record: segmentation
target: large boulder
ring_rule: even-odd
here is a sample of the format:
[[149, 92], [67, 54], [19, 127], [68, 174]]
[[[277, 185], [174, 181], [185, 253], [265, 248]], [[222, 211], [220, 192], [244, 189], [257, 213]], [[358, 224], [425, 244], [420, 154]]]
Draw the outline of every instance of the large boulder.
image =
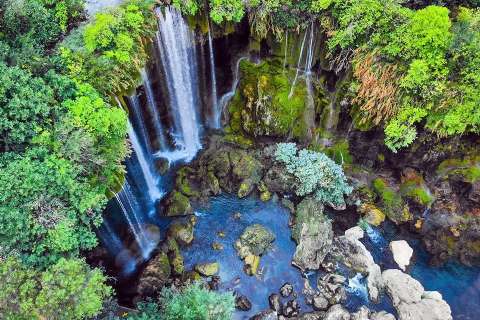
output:
[[331, 247], [333, 236], [333, 231], [331, 221], [323, 214], [323, 204], [309, 197], [303, 200], [297, 207], [295, 214], [295, 223], [292, 228], [292, 238], [296, 241], [297, 245], [292, 264], [303, 270], [317, 270], [320, 266]]
[[193, 210], [189, 198], [180, 192], [174, 190], [170, 194], [165, 201], [166, 208], [165, 215], [170, 217], [175, 216], [181, 216], [193, 214]]
[[354, 237], [350, 236], [347, 235], [336, 237], [333, 242], [331, 254], [334, 259], [343, 263], [355, 271], [367, 276], [367, 287], [370, 298], [374, 301], [378, 301], [379, 293], [382, 289], [383, 283], [382, 285], [381, 269], [375, 262], [371, 254], [361, 242]]
[[201, 275], [207, 277], [212, 276], [218, 273], [219, 271], [219, 265], [217, 262], [213, 262], [211, 263], [207, 263], [197, 264], [195, 267], [195, 271], [196, 271]]
[[196, 223], [196, 217], [191, 215], [191, 218], [186, 221], [176, 221], [172, 223], [169, 227], [167, 232], [167, 236], [175, 239], [178, 244], [182, 246], [186, 246], [192, 243], [194, 236], [194, 227]]
[[323, 320], [350, 320], [351, 318], [350, 314], [342, 305], [338, 304], [337, 304], [330, 307], [324, 317]]
[[410, 276], [397, 269], [391, 269], [383, 271], [382, 276], [386, 291], [392, 300], [394, 306], [398, 312], [399, 320], [452, 320], [451, 310], [449, 306], [442, 298], [441, 294], [437, 292], [433, 292], [425, 291], [421, 283]]
[[246, 228], [238, 240], [234, 244], [238, 254], [245, 264], [245, 270], [248, 275], [255, 275], [259, 265], [260, 256], [264, 254], [268, 248], [270, 248], [272, 243], [275, 239], [275, 235], [270, 230], [259, 224], [254, 224]]
[[254, 255], [259, 256], [265, 253], [268, 248], [270, 248], [271, 244], [275, 239], [275, 235], [271, 231], [265, 227], [259, 224], [253, 224], [245, 229], [239, 239], [235, 243], [235, 247], [239, 255], [242, 259], [249, 255]]
[[152, 259], [151, 259], [145, 268], [140, 275], [137, 288], [137, 292], [140, 296], [145, 297], [155, 297], [160, 291], [167, 282], [172, 272], [169, 259], [166, 253], [161, 252]]
[[411, 258], [413, 254], [413, 250], [408, 243], [404, 240], [397, 240], [399, 241], [394, 241], [390, 242], [389, 247], [392, 252], [394, 260], [400, 268], [401, 268], [404, 272], [406, 268], [410, 263]]

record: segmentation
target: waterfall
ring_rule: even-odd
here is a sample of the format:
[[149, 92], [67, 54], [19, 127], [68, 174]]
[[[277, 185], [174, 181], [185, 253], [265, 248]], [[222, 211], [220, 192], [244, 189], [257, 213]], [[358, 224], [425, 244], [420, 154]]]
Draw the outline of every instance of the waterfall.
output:
[[218, 105], [217, 87], [216, 80], [215, 64], [214, 53], [213, 43], [210, 26], [210, 21], [208, 24], [208, 40], [209, 50], [210, 64], [211, 82], [212, 90], [211, 88], [212, 110], [213, 110], [212, 115], [213, 119], [211, 124], [213, 128], [218, 129], [221, 127], [221, 110], [219, 110]]
[[[219, 103], [220, 109], [219, 116], [220, 117], [235, 94], [237, 88], [239, 83], [240, 77], [240, 64], [242, 60], [247, 59], [248, 59], [248, 56], [242, 56], [237, 60], [233, 74], [234, 79], [230, 90], [227, 92], [220, 98]], [[220, 122], [220, 118], [219, 117], [219, 122]]]
[[109, 250], [112, 253], [116, 254], [123, 250], [125, 248], [124, 247], [116, 232], [114, 231], [109, 222], [106, 218], [105, 220], [104, 218], [102, 226], [99, 230], [98, 234], [102, 240], [102, 241]]
[[299, 75], [301, 63], [303, 57], [303, 53], [307, 35], [307, 33], [305, 30], [305, 34], [302, 43], [299, 58], [297, 63], [296, 74], [293, 82], [291, 88], [288, 98], [290, 99], [293, 95], [294, 89]]
[[176, 140], [176, 145], [184, 154], [186, 161], [191, 161], [201, 147], [200, 136], [200, 124], [197, 109], [201, 104], [198, 94], [197, 62], [196, 58], [194, 35], [179, 12], [174, 7], [165, 7], [163, 15], [161, 10], [157, 10], [157, 14], [159, 23], [159, 30], [157, 36], [158, 47], [163, 67], [165, 71], [165, 81], [167, 82], [170, 104], [174, 115], [175, 129], [174, 136]]
[[167, 149], [167, 145], [166, 140], [164, 134], [164, 130], [161, 122], [161, 118], [158, 110], [158, 106], [155, 99], [150, 80], [147, 73], [145, 69], [141, 69], [141, 75], [143, 82], [147, 99], [147, 103], [148, 109], [153, 119], [152, 119], [154, 126], [156, 137], [158, 140], [161, 152]]
[[140, 128], [140, 132], [146, 151], [148, 154], [152, 154], [151, 148], [150, 141], [147, 130], [145, 126], [144, 119], [142, 115], [139, 99], [137, 95], [132, 95], [134, 96], [128, 97], [128, 98], [132, 111], [131, 111], [134, 117], [138, 127]]
[[129, 120], [128, 123], [128, 135], [132, 144], [133, 149], [137, 157], [145, 182], [147, 186], [148, 193], [152, 202], [154, 202], [160, 198], [161, 198], [163, 194], [160, 190], [157, 185], [157, 180], [153, 172], [145, 154], [142, 148], [139, 140]]

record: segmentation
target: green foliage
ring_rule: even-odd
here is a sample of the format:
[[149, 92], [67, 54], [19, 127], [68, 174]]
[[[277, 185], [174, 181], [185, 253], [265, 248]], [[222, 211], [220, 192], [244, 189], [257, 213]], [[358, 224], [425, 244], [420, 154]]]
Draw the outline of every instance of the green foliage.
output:
[[313, 2], [313, 9], [317, 11], [324, 9], [328, 9], [327, 16], [331, 18], [323, 22], [328, 29], [331, 29], [331, 36], [328, 42], [328, 46], [332, 52], [338, 48], [343, 49], [352, 48], [356, 48], [367, 42], [372, 48], [378, 43], [398, 25], [404, 20], [408, 11], [400, 6], [398, 2], [394, 0], [333, 0], [329, 1], [323, 0], [318, 0]]
[[84, 15], [84, 0], [79, 0], [6, 0], [0, 2], [0, 12], [2, 12], [2, 17], [0, 20], [0, 27], [1, 33], [0, 42], [3, 42], [2, 55], [3, 60], [9, 63], [34, 72], [43, 72], [52, 67], [49, 59], [45, 54], [47, 50], [51, 49], [54, 45], [65, 33], [69, 28], [80, 21]]
[[[125, 139], [127, 128], [127, 116], [124, 110], [119, 108], [108, 105], [90, 85], [79, 85], [75, 98], [64, 101], [63, 106], [68, 112], [53, 132], [45, 132], [36, 140], [43, 143], [47, 142], [53, 150], [76, 165], [84, 174], [96, 177], [96, 185], [103, 185], [107, 191], [114, 188], [117, 183], [116, 176], [124, 171], [121, 163], [127, 154], [127, 147]], [[59, 145], [58, 141], [65, 141]], [[50, 141], [44, 139], [50, 137]]]
[[173, 0], [173, 5], [184, 14], [191, 15], [195, 15], [201, 7], [201, 3], [200, 5], [197, 0]]
[[97, 269], [91, 270], [83, 260], [77, 259], [61, 259], [54, 265], [42, 272], [24, 266], [18, 259], [11, 257], [0, 261], [0, 313], [3, 319], [9, 320], [52, 319], [63, 319], [67, 320], [84, 319], [97, 315], [100, 311], [104, 300], [111, 295], [111, 288], [105, 284], [106, 278], [101, 271]]
[[341, 206], [345, 204], [344, 199], [344, 194], [348, 195], [352, 192], [352, 188], [348, 185], [342, 168], [324, 154], [304, 149], [299, 151], [295, 143], [278, 143], [275, 155], [276, 160], [286, 165], [287, 171], [296, 177], [298, 184], [295, 191], [297, 195], [302, 196], [313, 194], [318, 201], [331, 204], [335, 206]]
[[47, 153], [40, 149], [34, 149], [21, 156], [8, 153], [0, 157], [0, 246], [8, 252], [13, 251], [19, 252], [23, 259], [30, 264], [46, 266], [57, 261], [60, 257], [74, 255], [81, 250], [93, 248], [98, 243], [91, 227], [100, 225], [101, 219], [100, 213], [106, 202], [105, 194], [100, 188], [94, 187], [84, 178], [80, 174], [80, 170], [69, 161]]
[[179, 291], [174, 289], [164, 288], [161, 293], [160, 302], [162, 306], [162, 319], [169, 320], [175, 320], [179, 319], [188, 320], [204, 319], [219, 320], [227, 320], [231, 319], [235, 304], [233, 295], [230, 293], [220, 293], [209, 290], [197, 283], [190, 285]]
[[411, 107], [406, 107], [401, 110], [399, 114], [392, 120], [388, 124], [385, 128], [385, 143], [387, 147], [391, 150], [396, 153], [401, 148], [409, 146], [415, 139], [417, 135], [417, 132], [415, 127], [415, 123], [419, 122], [427, 115], [427, 111], [423, 109], [419, 108]]
[[0, 61], [0, 142], [7, 147], [13, 144], [22, 144], [29, 141], [35, 134], [38, 129], [46, 125], [55, 108], [53, 104], [54, 100], [53, 90], [40, 78], [33, 77], [27, 72], [22, 70], [17, 67], [8, 67]]
[[77, 81], [90, 83], [100, 92], [104, 94], [116, 94], [126, 91], [136, 85], [136, 79], [139, 71], [145, 64], [147, 57], [145, 50], [145, 40], [153, 36], [156, 25], [156, 20], [151, 9], [153, 0], [131, 0], [121, 6], [104, 13], [98, 13], [93, 20], [84, 28], [78, 30], [70, 35], [63, 43], [60, 50], [62, 59], [69, 76]]
[[245, 11], [244, 4], [242, 0], [209, 0], [210, 6], [210, 16], [213, 21], [218, 24], [223, 23], [221, 22], [227, 21], [240, 22], [244, 15]]

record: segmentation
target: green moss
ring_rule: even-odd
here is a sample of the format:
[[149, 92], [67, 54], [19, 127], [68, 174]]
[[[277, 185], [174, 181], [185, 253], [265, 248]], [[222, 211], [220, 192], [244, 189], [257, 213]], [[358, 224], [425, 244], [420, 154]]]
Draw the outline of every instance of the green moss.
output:
[[397, 191], [390, 187], [386, 181], [382, 178], [378, 178], [373, 181], [373, 188], [379, 198], [384, 212], [388, 218], [397, 223], [405, 222], [411, 220], [412, 217], [408, 209], [401, 196]]
[[[231, 134], [245, 134], [252, 137], [261, 136], [287, 136], [291, 134], [298, 138], [305, 136], [307, 130], [304, 122], [303, 115], [305, 109], [307, 92], [304, 81], [298, 80], [290, 97], [291, 84], [288, 75], [279, 60], [267, 60], [257, 65], [245, 60], [240, 65], [242, 77], [236, 94], [229, 105]], [[291, 78], [295, 77], [292, 73]]]
[[423, 179], [420, 181], [416, 181], [410, 180], [403, 183], [400, 188], [400, 191], [403, 196], [408, 197], [412, 199], [418, 203], [424, 206], [430, 207], [435, 200], [434, 196], [433, 196], [428, 188], [424, 183]]
[[449, 159], [445, 160], [438, 166], [437, 170], [437, 174], [441, 176], [446, 177], [453, 175], [457, 175], [463, 177], [465, 182], [472, 183], [477, 182], [480, 178], [480, 156], [475, 156], [471, 157], [468, 157], [464, 159]]
[[184, 195], [189, 197], [196, 196], [200, 196], [199, 192], [193, 189], [188, 178], [188, 173], [189, 169], [187, 167], [183, 167], [177, 172], [176, 179], [176, 189]]
[[192, 209], [189, 198], [180, 192], [178, 191], [173, 191], [168, 200], [167, 216], [172, 216], [187, 215], [192, 213]]

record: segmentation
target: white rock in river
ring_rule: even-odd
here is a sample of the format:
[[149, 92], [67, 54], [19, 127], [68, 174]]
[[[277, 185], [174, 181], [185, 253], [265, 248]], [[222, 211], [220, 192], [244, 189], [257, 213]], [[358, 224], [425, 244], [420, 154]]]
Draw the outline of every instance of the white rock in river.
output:
[[413, 250], [408, 243], [404, 240], [400, 240], [398, 241], [391, 241], [389, 247], [393, 254], [393, 257], [398, 266], [399, 266], [404, 272], [406, 268], [410, 263], [411, 258], [413, 254]]
[[358, 226], [355, 226], [345, 231], [345, 233], [344, 233], [346, 237], [356, 240], [362, 239], [364, 236], [364, 232], [362, 228]]
[[387, 293], [392, 300], [394, 306], [398, 312], [399, 320], [452, 320], [451, 311], [449, 305], [443, 299], [440, 293], [425, 291], [421, 283], [416, 280], [409, 275], [397, 269], [389, 269], [382, 272], [383, 283]]

